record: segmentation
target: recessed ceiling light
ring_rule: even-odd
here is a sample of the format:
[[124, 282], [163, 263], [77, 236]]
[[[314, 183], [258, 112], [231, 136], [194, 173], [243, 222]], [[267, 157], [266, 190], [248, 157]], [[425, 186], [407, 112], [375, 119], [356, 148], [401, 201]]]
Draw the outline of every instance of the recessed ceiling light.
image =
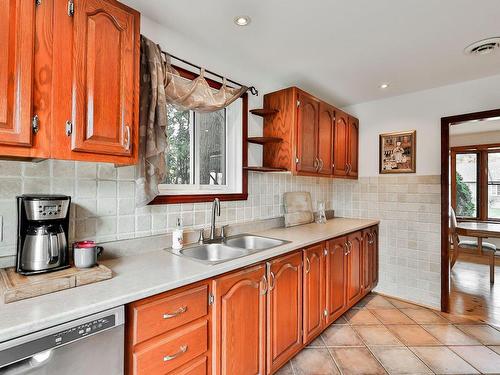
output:
[[379, 86], [381, 89], [385, 89], [389, 87], [389, 84], [387, 83], [383, 83]]
[[251, 21], [250, 17], [248, 16], [239, 16], [235, 17], [234, 21], [237, 26], [247, 26]]

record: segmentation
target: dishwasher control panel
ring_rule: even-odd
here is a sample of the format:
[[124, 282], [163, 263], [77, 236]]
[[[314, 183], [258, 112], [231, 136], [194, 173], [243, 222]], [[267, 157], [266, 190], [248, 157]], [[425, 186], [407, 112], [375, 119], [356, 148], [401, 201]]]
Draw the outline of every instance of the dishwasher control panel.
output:
[[54, 342], [56, 346], [65, 344], [96, 333], [115, 326], [115, 315], [111, 315], [105, 317], [94, 320], [68, 329], [57, 333], [52, 335]]

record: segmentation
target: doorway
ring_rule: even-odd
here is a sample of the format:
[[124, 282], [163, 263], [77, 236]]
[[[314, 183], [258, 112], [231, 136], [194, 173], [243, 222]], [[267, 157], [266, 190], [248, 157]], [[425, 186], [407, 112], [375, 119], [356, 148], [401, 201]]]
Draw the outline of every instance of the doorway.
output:
[[441, 311], [468, 316], [500, 325], [500, 251], [494, 251], [500, 248], [500, 109], [441, 118], [441, 292]]

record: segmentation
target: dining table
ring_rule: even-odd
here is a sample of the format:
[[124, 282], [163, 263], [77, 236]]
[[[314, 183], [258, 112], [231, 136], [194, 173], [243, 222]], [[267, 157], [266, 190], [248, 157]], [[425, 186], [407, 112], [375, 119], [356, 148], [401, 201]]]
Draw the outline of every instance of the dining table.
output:
[[[481, 255], [483, 254], [483, 240], [486, 238], [500, 238], [500, 223], [485, 222], [475, 221], [466, 221], [462, 222], [459, 222], [456, 228], [456, 232], [458, 235], [477, 238], [478, 246], [478, 250]], [[491, 251], [489, 255], [490, 255], [490, 282], [494, 284], [495, 266], [495, 251]], [[458, 248], [457, 250], [456, 256], [458, 259]]]

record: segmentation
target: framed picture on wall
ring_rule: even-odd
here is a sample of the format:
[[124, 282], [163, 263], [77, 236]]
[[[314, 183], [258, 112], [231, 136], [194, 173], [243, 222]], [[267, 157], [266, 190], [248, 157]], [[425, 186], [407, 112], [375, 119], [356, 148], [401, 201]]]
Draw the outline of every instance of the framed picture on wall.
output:
[[379, 139], [379, 171], [381, 174], [400, 173], [416, 173], [416, 130], [410, 131], [396, 132], [380, 134]]

